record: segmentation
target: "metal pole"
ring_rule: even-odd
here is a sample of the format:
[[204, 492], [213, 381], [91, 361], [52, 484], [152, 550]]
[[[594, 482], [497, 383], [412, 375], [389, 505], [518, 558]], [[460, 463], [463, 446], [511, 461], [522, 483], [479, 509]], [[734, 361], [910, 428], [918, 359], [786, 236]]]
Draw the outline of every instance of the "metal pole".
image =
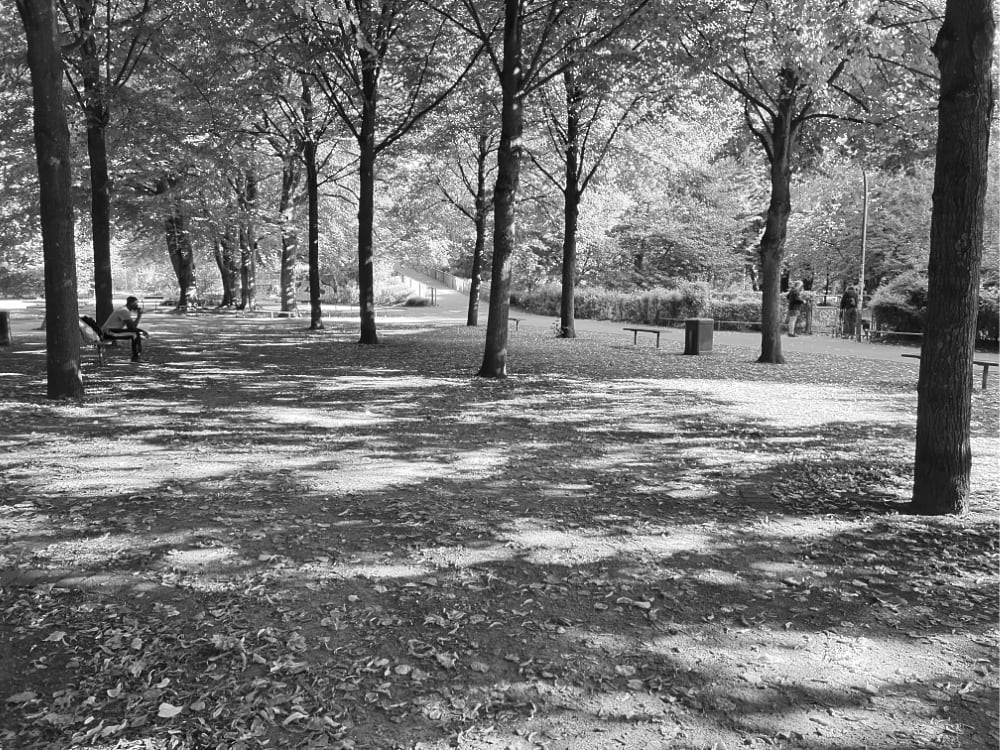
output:
[[862, 341], [863, 324], [864, 290], [868, 216], [869, 193], [868, 180], [866, 171], [862, 167], [863, 185], [863, 212], [861, 234], [861, 259], [859, 276], [858, 311], [858, 319], [856, 327], [856, 341]]

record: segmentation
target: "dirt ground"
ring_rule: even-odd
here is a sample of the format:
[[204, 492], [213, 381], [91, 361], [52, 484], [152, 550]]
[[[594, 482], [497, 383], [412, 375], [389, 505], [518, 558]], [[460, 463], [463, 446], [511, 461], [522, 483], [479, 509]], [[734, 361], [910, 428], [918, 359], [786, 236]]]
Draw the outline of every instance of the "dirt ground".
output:
[[85, 353], [86, 399], [79, 404], [46, 401], [42, 334], [20, 335], [0, 364], [0, 748], [423, 748], [594, 750], [607, 748], [861, 750], [980, 749], [998, 746], [998, 387], [974, 391], [973, 513], [963, 518], [921, 518], [905, 514], [912, 474], [916, 371], [913, 363], [790, 353], [787, 366], [756, 365], [751, 349], [722, 345], [705, 357], [634, 345], [626, 333], [559, 341], [545, 331], [512, 331], [507, 381], [476, 379], [486, 331], [395, 316], [379, 319], [380, 345], [358, 347], [356, 319], [331, 320], [326, 331], [308, 333], [302, 320], [156, 314], [143, 318], [151, 331], [149, 361], [132, 366], [124, 348], [99, 369]]

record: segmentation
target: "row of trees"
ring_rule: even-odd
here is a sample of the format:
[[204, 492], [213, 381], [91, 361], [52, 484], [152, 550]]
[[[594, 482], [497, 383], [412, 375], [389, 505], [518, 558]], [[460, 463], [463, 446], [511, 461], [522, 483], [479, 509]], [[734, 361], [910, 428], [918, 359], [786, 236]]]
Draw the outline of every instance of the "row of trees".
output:
[[[470, 219], [475, 232], [471, 265], [475, 280], [486, 256], [486, 234], [492, 229], [490, 306], [481, 376], [506, 375], [507, 315], [519, 215], [526, 201], [521, 175], [527, 161], [561, 198], [562, 335], [572, 338], [581, 205], [625, 132], [664, 118], [718, 120], [740, 111], [743, 127], [729, 130], [713, 158], [729, 152], [748, 171], [763, 162], [769, 179], [715, 198], [745, 208], [742, 226], [730, 225], [701, 245], [706, 253], [756, 247], [763, 300], [761, 362], [781, 363], [779, 289], [792, 211], [792, 173], [836, 159], [913, 167], [928, 142], [937, 77], [925, 52], [940, 21], [929, 5], [858, 0], [832, 5], [782, 1], [745, 3], [632, 0], [507, 0], [502, 5], [471, 0], [355, 0], [187, 3], [180, 0], [64, 3], [57, 23], [53, 0], [17, 0], [28, 38], [43, 205], [58, 208], [59, 216], [42, 215], [46, 252], [46, 293], [51, 307], [75, 280], [48, 270], [73, 266], [68, 168], [47, 195], [42, 152], [56, 144], [67, 169], [70, 145], [59, 121], [62, 70], [86, 133], [97, 314], [111, 309], [110, 237], [114, 210], [133, 231], [160, 227], [185, 305], [194, 280], [192, 230], [211, 238], [227, 301], [253, 305], [255, 265], [262, 235], [261, 184], [280, 184], [278, 207], [270, 222], [280, 241], [283, 305], [291, 305], [297, 235], [293, 218], [304, 171], [312, 327], [321, 327], [319, 243], [320, 198], [342, 197], [355, 207], [360, 344], [378, 343], [373, 299], [377, 219], [381, 167], [420, 164], [411, 144], [437, 144], [455, 170], [450, 180], [441, 162], [415, 183], [437, 182], [440, 193]], [[650, 248], [675, 242], [679, 233], [669, 220], [650, 221], [652, 231], [620, 230], [641, 264]], [[50, 315], [50, 336], [71, 335], [62, 315]], [[50, 344], [50, 355], [73, 364], [73, 353]], [[52, 395], [74, 395], [64, 376]], [[58, 130], [57, 137], [42, 139], [43, 126]], [[981, 255], [982, 201], [978, 213]]]

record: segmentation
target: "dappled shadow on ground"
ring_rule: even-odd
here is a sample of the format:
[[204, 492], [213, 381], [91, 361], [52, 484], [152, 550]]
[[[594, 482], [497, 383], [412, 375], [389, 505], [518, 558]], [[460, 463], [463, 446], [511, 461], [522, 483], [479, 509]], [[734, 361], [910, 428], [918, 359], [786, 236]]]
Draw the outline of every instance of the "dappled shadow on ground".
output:
[[497, 382], [472, 378], [481, 353], [483, 330], [382, 326], [383, 345], [361, 348], [347, 326], [307, 333], [301, 321], [209, 317], [158, 319], [147, 363], [133, 367], [124, 356], [85, 370], [88, 398], [76, 405], [41, 400], [43, 359], [27, 345], [5, 360], [0, 572], [3, 602], [0, 691], [10, 717], [0, 729], [25, 748], [148, 739], [180, 747], [399, 747], [700, 748], [713, 746], [813, 748], [981, 747], [996, 743], [997, 390], [975, 392], [975, 507], [966, 519], [923, 519], [900, 515], [910, 485], [915, 396], [909, 363], [845, 361], [814, 355], [780, 367], [757, 365], [752, 352], [723, 347], [710, 357], [686, 357], [606, 339], [566, 341], [522, 334], [511, 341], [511, 379]]

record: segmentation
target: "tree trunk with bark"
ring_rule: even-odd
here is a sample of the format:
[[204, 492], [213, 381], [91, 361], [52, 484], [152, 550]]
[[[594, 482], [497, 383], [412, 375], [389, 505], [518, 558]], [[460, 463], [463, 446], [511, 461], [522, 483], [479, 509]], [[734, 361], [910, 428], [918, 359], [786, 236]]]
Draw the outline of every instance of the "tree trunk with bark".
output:
[[519, 0], [505, 0], [505, 15], [502, 70], [500, 77], [502, 93], [501, 134], [498, 152], [498, 171], [494, 197], [494, 233], [490, 299], [484, 358], [478, 375], [482, 377], [505, 378], [509, 330], [509, 305], [511, 281], [511, 261], [516, 242], [516, 214], [515, 203], [521, 168], [524, 96], [522, 89], [522, 20]]
[[375, 318], [373, 261], [374, 257], [373, 240], [375, 163], [376, 159], [375, 142], [377, 80], [375, 70], [376, 61], [370, 53], [362, 51], [362, 86], [364, 99], [359, 144], [359, 197], [358, 220], [358, 279], [361, 334], [359, 343], [363, 345], [374, 345], [378, 343]]
[[474, 214], [475, 240], [472, 260], [467, 325], [473, 327], [478, 326], [478, 316], [481, 288], [481, 279], [487, 227], [489, 202], [486, 186], [486, 163], [490, 150], [489, 146], [490, 140], [488, 133], [481, 133], [478, 141], [477, 164], [477, 177]]
[[238, 198], [241, 211], [241, 218], [239, 230], [239, 237], [241, 257], [240, 273], [241, 289], [241, 301], [239, 306], [240, 310], [252, 310], [256, 305], [256, 268], [257, 240], [255, 222], [257, 200], [258, 196], [256, 176], [253, 168], [248, 168]]
[[236, 229], [227, 225], [224, 234], [216, 238], [215, 249], [215, 258], [220, 274], [223, 291], [223, 296], [219, 307], [231, 307], [235, 305], [236, 282], [239, 270], [236, 262], [235, 243]]
[[63, 72], [54, 0], [15, 0], [26, 34], [29, 66], [32, 86], [34, 131], [38, 173], [46, 303], [46, 352], [47, 394], [49, 398], [79, 398], [84, 392], [80, 369], [80, 337], [71, 184], [70, 138], [63, 97], [62, 82]]
[[472, 262], [467, 320], [467, 326], [474, 327], [478, 326], [478, 319], [482, 281], [481, 280], [485, 248], [487, 217], [485, 209], [481, 215], [478, 210], [475, 222], [475, 242]]
[[93, 247], [95, 296], [97, 320], [103, 321], [110, 315], [114, 308], [110, 242], [111, 238], [111, 218], [110, 187], [106, 131], [110, 117], [101, 76], [100, 63], [93, 21], [94, 17], [93, 3], [77, 5], [80, 28], [79, 32], [84, 42], [79, 46], [84, 94], [83, 107], [86, 120], [87, 141], [90, 170], [92, 243]]
[[173, 205], [165, 220], [165, 228], [167, 248], [179, 287], [178, 310], [186, 310], [189, 305], [194, 303], [195, 275], [195, 263], [193, 250], [187, 228], [185, 214], [180, 206]]
[[568, 185], [564, 191], [564, 229], [561, 296], [560, 305], [560, 337], [569, 339], [576, 338], [575, 329], [575, 288], [577, 268], [577, 230], [580, 198], [578, 187], [574, 184]]
[[318, 171], [316, 161], [316, 142], [308, 141], [304, 144], [303, 155], [306, 173], [308, 208], [308, 270], [310, 301], [310, 330], [322, 330], [324, 326], [322, 319], [320, 272], [319, 265], [319, 214]]
[[295, 195], [301, 175], [298, 157], [295, 153], [285, 155], [282, 173], [282, 185], [279, 206], [279, 214], [282, 248], [280, 264], [280, 282], [281, 310], [287, 312], [297, 311], [295, 268], [298, 258], [298, 236], [294, 226]]
[[239, 271], [240, 287], [240, 302], [238, 306], [239, 310], [251, 310], [256, 306], [255, 297], [255, 243], [252, 238], [252, 229], [242, 222], [238, 230], [240, 255]]
[[580, 197], [579, 158], [579, 105], [581, 95], [576, 83], [574, 70], [570, 69], [563, 74], [566, 97], [567, 113], [565, 159], [564, 212], [564, 229], [561, 298], [560, 305], [560, 338], [575, 338], [575, 292], [577, 257], [577, 233]]
[[987, 185], [990, 124], [993, 107], [991, 68], [995, 31], [991, 0], [948, 0], [943, 24], [933, 48], [940, 70], [939, 120], [931, 229], [926, 321], [919, 369], [916, 448], [912, 510], [922, 514], [965, 514], [969, 506], [971, 466], [970, 432], [972, 376], [983, 240], [984, 205]]
[[781, 345], [781, 315], [780, 292], [782, 264], [788, 221], [791, 211], [791, 163], [797, 128], [794, 116], [795, 99], [793, 94], [787, 94], [779, 102], [769, 135], [768, 152], [770, 167], [771, 196], [759, 250], [760, 260], [762, 300], [761, 318], [762, 324], [762, 350], [757, 362], [779, 364], [785, 363]]
[[308, 77], [304, 74], [301, 78], [302, 90], [301, 96], [304, 132], [305, 136], [301, 146], [306, 175], [306, 185], [308, 208], [307, 231], [308, 253], [308, 271], [310, 302], [310, 330], [322, 330], [324, 327], [322, 319], [320, 272], [319, 263], [319, 206], [317, 144], [314, 138], [314, 107]]

